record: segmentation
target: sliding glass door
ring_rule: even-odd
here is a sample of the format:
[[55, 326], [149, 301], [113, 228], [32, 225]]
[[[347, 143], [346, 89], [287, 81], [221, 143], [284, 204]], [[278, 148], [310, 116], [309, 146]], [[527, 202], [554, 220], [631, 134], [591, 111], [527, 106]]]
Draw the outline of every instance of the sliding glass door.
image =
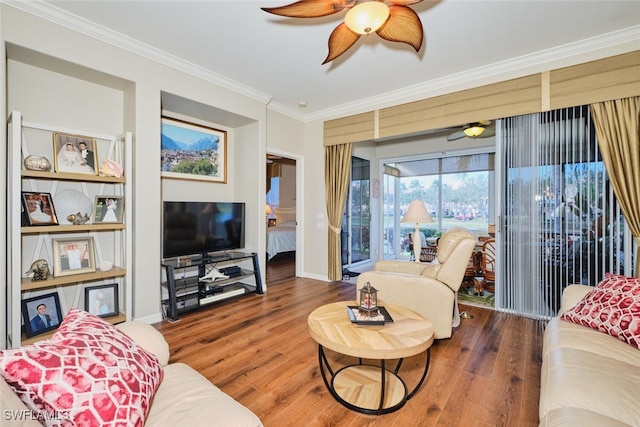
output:
[[538, 318], [548, 318], [555, 315], [560, 306], [562, 290], [569, 284], [596, 285], [603, 277], [605, 272], [630, 273], [631, 266], [624, 256], [631, 253], [631, 237], [612, 191], [600, 154], [588, 107], [566, 109], [499, 120], [497, 132], [498, 155], [501, 167], [501, 195], [500, 230], [501, 262], [498, 282], [501, 286], [496, 293], [496, 308]]
[[341, 236], [342, 246], [342, 262], [343, 268], [347, 267], [355, 263], [370, 259], [370, 232], [371, 222], [370, 187], [370, 161], [356, 157], [352, 157], [351, 180], [349, 188], [343, 216]]

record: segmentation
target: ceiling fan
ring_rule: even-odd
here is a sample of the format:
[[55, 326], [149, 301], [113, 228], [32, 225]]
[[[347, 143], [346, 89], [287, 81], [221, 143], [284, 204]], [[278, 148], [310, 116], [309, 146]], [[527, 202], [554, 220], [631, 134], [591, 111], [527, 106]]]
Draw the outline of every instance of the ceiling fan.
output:
[[467, 137], [472, 138], [485, 138], [490, 137], [495, 135], [495, 126], [492, 126], [492, 121], [481, 121], [477, 122], [474, 122], [463, 125], [461, 130], [455, 132], [447, 136], [447, 141], [452, 141]]
[[276, 15], [299, 18], [310, 18], [326, 16], [348, 9], [344, 22], [338, 25], [330, 35], [328, 43], [329, 51], [323, 65], [337, 58], [349, 49], [361, 36], [376, 33], [385, 40], [409, 44], [418, 52], [422, 45], [423, 39], [423, 31], [421, 22], [416, 12], [407, 6], [423, 0], [376, 0], [372, 1], [352, 0], [300, 0], [291, 4], [279, 7], [263, 7], [262, 10]]

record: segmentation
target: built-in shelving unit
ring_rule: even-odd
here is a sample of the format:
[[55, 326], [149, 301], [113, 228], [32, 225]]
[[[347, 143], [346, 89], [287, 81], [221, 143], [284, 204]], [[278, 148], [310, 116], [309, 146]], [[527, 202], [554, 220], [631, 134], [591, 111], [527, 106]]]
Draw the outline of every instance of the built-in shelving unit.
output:
[[[121, 196], [125, 202], [132, 199], [131, 186], [126, 183], [132, 169], [126, 164], [131, 157], [132, 134], [127, 132], [120, 136], [98, 134], [85, 129], [59, 129], [54, 126], [24, 121], [20, 112], [13, 111], [8, 122], [8, 215], [7, 228], [9, 259], [8, 267], [7, 326], [7, 348], [16, 347], [45, 338], [53, 334], [55, 330], [28, 338], [24, 334], [22, 300], [57, 291], [60, 300], [62, 316], [72, 307], [85, 308], [84, 289], [89, 286], [98, 286], [107, 283], [117, 283], [119, 313], [105, 319], [115, 324], [131, 319], [131, 239], [126, 239], [127, 225], [131, 223], [131, 209], [124, 208], [123, 223], [93, 223], [93, 212], [85, 212], [92, 215], [88, 223], [76, 225], [23, 226], [22, 191], [49, 193], [54, 201], [59, 192], [72, 189], [93, 201], [96, 196]], [[32, 153], [47, 153], [46, 157], [52, 159], [53, 135], [57, 131], [93, 138], [96, 142], [99, 163], [108, 158], [124, 166], [124, 176], [116, 178], [107, 176], [60, 172], [26, 170], [23, 164], [25, 158]], [[94, 258], [95, 271], [64, 275], [56, 274], [53, 245], [55, 239], [67, 237], [82, 239], [91, 238], [94, 242]], [[34, 281], [25, 275], [35, 259], [46, 259], [53, 273], [45, 280]], [[113, 267], [100, 269], [104, 261], [109, 261]]]
[[[217, 302], [242, 295], [254, 293], [263, 294], [263, 289], [257, 253], [229, 252], [221, 255], [207, 255], [195, 260], [190, 260], [186, 263], [174, 261], [166, 261], [162, 264], [165, 279], [162, 283], [162, 300], [163, 316], [172, 320], [178, 320], [180, 314], [207, 306]], [[226, 273], [229, 277], [210, 281], [200, 280], [214, 268]]]

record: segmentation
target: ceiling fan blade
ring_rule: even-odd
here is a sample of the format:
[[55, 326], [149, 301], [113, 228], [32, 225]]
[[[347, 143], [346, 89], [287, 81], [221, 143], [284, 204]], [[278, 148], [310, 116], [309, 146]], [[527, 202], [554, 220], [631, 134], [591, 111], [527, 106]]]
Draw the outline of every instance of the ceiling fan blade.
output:
[[390, 3], [394, 5], [403, 5], [405, 6], [418, 3], [424, 1], [422, 0], [389, 0]]
[[485, 131], [477, 138], [485, 138], [495, 136], [496, 132], [494, 127], [488, 127], [490, 128], [485, 128]]
[[417, 52], [421, 47], [423, 40], [423, 30], [421, 22], [416, 12], [405, 6], [389, 6], [390, 14], [388, 21], [376, 32], [381, 37], [389, 41], [406, 43], [413, 47]]
[[302, 0], [280, 7], [262, 7], [261, 9], [266, 12], [281, 16], [300, 18], [307, 18], [327, 16], [341, 11], [346, 8], [352, 7], [356, 2], [356, 0]]
[[337, 58], [351, 47], [358, 39], [360, 35], [352, 31], [343, 23], [342, 23], [336, 27], [331, 34], [328, 42], [329, 52], [326, 58], [322, 64], [323, 65]]
[[457, 131], [447, 136], [447, 141], [453, 141], [464, 138], [466, 136], [463, 131]]

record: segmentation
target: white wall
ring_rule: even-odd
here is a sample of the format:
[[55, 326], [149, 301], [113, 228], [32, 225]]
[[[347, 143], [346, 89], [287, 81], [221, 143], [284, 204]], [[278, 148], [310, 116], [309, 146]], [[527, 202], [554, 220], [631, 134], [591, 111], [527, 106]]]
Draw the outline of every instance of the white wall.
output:
[[476, 139], [464, 138], [454, 141], [446, 141], [446, 134], [420, 137], [416, 137], [415, 139], [405, 140], [400, 144], [392, 140], [378, 143], [376, 145], [376, 157], [379, 159], [390, 159], [449, 152], [474, 149], [495, 146], [495, 137], [483, 138]]

